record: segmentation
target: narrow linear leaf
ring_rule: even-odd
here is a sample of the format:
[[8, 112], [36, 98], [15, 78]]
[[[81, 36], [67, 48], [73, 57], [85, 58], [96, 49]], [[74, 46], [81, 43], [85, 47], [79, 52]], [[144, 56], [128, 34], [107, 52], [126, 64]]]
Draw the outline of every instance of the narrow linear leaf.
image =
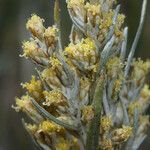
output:
[[101, 109], [102, 108], [103, 96], [104, 85], [105, 81], [103, 73], [98, 80], [94, 95], [93, 101], [92, 104], [94, 111], [94, 115], [93, 119], [91, 119], [88, 125], [87, 137], [86, 146], [86, 150], [98, 150], [99, 148], [99, 139], [100, 125]]
[[31, 101], [32, 103], [38, 111], [40, 113], [46, 118], [54, 122], [59, 125], [64, 127], [68, 129], [75, 130], [77, 130], [77, 127], [73, 125], [70, 125], [59, 120], [52, 115], [39, 105], [35, 100], [31, 98]]

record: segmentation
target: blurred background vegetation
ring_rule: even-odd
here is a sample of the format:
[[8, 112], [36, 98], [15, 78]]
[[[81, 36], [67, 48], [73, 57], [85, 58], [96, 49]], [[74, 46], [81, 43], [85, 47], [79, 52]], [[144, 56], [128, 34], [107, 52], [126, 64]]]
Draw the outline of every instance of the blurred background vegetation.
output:
[[[20, 82], [29, 80], [32, 73], [34, 73], [33, 69], [34, 67], [30, 62], [23, 59], [19, 58], [19, 54], [22, 53], [21, 48], [21, 42], [29, 38], [29, 33], [25, 30], [25, 25], [27, 18], [29, 18], [31, 13], [36, 13], [45, 19], [46, 26], [53, 25], [53, 5], [54, 1], [50, 0], [0, 0], [0, 150], [25, 150], [30, 149], [34, 150], [34, 146], [32, 144], [28, 135], [23, 128], [21, 122], [21, 116], [11, 109], [11, 106], [14, 102], [14, 97], [21, 95], [22, 91], [20, 87]], [[137, 27], [139, 19], [142, 1], [143, 0], [120, 0], [120, 3], [122, 3], [122, 12], [125, 13], [127, 19], [125, 24], [128, 24], [129, 28], [129, 48], [133, 40]], [[148, 0], [148, 6], [147, 11], [146, 20], [143, 33], [138, 45], [138, 49], [136, 51], [136, 57], [141, 57], [142, 59], [146, 59], [150, 58], [150, 1]], [[67, 13], [65, 4], [65, 0], [61, 0], [61, 11], [63, 34], [62, 32], [64, 46], [68, 43], [68, 36], [71, 26], [71, 22]], [[141, 150], [149, 150], [148, 146], [150, 146], [150, 138], [146, 138], [148, 139], [143, 143]]]

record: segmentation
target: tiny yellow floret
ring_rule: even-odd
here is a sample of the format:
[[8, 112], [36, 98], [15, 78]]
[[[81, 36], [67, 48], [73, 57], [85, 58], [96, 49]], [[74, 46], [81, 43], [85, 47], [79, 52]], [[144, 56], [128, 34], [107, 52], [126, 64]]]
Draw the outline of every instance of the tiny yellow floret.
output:
[[83, 119], [86, 121], [89, 121], [94, 117], [94, 113], [93, 106], [89, 105], [90, 106], [84, 106], [82, 110]]
[[27, 124], [26, 122], [25, 126], [30, 133], [35, 134], [35, 133], [38, 129], [38, 126], [35, 124], [31, 125], [33, 124]]
[[85, 1], [86, 0], [67, 0], [67, 5], [68, 3], [67, 7], [70, 8], [72, 8], [78, 6], [83, 6], [83, 5]]
[[25, 110], [30, 110], [31, 107], [32, 109], [32, 105], [30, 99], [30, 97], [28, 95], [24, 95], [20, 98], [16, 98], [16, 107], [13, 106], [13, 107], [18, 113], [20, 110], [27, 111]]
[[58, 91], [54, 90], [51, 91], [47, 92], [49, 91], [44, 91], [43, 93], [45, 97], [45, 102], [42, 104], [45, 105], [50, 106], [52, 104], [58, 105], [61, 104], [65, 104], [64, 98], [62, 94]]
[[100, 14], [100, 8], [101, 8], [100, 4], [95, 4], [95, 5], [88, 3], [86, 3], [85, 8], [88, 12], [92, 13], [92, 15], [95, 15], [93, 16], [98, 15]]
[[113, 150], [113, 145], [111, 139], [108, 139], [104, 138], [103, 141], [99, 141], [101, 142], [101, 149], [104, 150]]
[[36, 77], [34, 76], [32, 76], [31, 80], [28, 84], [27, 82], [23, 84], [21, 84], [23, 88], [27, 89], [27, 90], [29, 93], [30, 94], [36, 98], [40, 98], [38, 99], [42, 98], [42, 92], [43, 88], [42, 90], [42, 84], [40, 80], [36, 80]]
[[145, 84], [141, 92], [141, 96], [143, 100], [150, 100], [150, 89], [149, 85]]
[[69, 150], [71, 145], [69, 141], [63, 138], [60, 138], [58, 143], [57, 143], [55, 147], [56, 147], [56, 150]]
[[56, 133], [54, 132], [58, 133], [62, 131], [63, 130], [65, 130], [60, 126], [58, 125], [47, 120], [48, 121], [44, 121], [40, 123], [39, 128], [40, 129], [44, 132], [51, 134]]
[[101, 127], [100, 125], [101, 130], [105, 131], [109, 131], [112, 125], [112, 122], [111, 117], [103, 116], [101, 119]]
[[61, 63], [57, 58], [53, 57], [50, 57], [50, 62], [53, 70], [54, 69], [58, 68], [63, 65]]
[[139, 110], [140, 108], [140, 103], [137, 101], [133, 102], [129, 105], [129, 106], [128, 110], [129, 114], [133, 116], [136, 108], [137, 109]]

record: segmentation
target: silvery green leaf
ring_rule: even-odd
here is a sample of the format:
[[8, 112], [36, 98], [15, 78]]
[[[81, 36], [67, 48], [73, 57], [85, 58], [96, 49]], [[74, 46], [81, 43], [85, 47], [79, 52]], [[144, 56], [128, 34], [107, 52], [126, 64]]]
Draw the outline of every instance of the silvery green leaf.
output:
[[125, 78], [127, 78], [130, 68], [130, 67], [132, 63], [134, 54], [139, 40], [143, 27], [145, 18], [147, 4], [147, 0], [143, 0], [142, 8], [140, 21], [139, 26], [137, 30], [137, 32], [131, 48], [130, 51], [127, 61], [127, 64], [125, 68]]
[[33, 99], [31, 99], [32, 104], [33, 104], [38, 111], [40, 113], [46, 118], [54, 122], [59, 125], [71, 130], [77, 130], [77, 127], [75, 125], [71, 125], [61, 121], [54, 116], [52, 115], [48, 112], [42, 107]]

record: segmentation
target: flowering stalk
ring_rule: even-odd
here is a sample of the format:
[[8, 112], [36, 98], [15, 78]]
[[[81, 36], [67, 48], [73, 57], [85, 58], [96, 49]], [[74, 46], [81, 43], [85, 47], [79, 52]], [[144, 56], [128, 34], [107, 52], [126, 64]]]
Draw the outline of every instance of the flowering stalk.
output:
[[61, 40], [60, 15], [59, 0], [56, 0], [54, 8], [54, 25], [49, 27], [44, 27], [44, 20], [35, 14], [31, 16], [26, 25], [31, 34], [30, 41], [24, 42], [22, 47], [23, 49], [23, 57], [32, 60], [37, 66], [37, 76], [32, 76], [31, 81], [21, 84], [27, 93], [20, 98], [16, 98], [16, 106], [12, 107], [17, 111], [24, 111], [31, 119], [31, 123], [26, 123], [23, 119], [23, 124], [25, 128], [31, 136], [34, 143], [39, 149], [50, 150], [96, 150], [100, 149], [105, 150], [138, 149], [146, 137], [146, 133], [149, 126], [149, 115], [145, 115], [150, 103], [150, 91], [149, 87], [145, 82], [150, 69], [150, 60], [144, 62], [140, 59], [134, 59], [133, 57], [142, 29], [146, 10], [147, 0], [143, 0], [141, 18], [138, 30], [127, 60], [126, 57], [128, 34], [128, 28], [123, 26], [125, 16], [120, 13], [120, 7], [115, 0], [92, 0], [88, 1], [80, 0], [66, 0], [69, 15], [73, 23], [70, 35], [70, 41], [69, 45], [64, 47]]

